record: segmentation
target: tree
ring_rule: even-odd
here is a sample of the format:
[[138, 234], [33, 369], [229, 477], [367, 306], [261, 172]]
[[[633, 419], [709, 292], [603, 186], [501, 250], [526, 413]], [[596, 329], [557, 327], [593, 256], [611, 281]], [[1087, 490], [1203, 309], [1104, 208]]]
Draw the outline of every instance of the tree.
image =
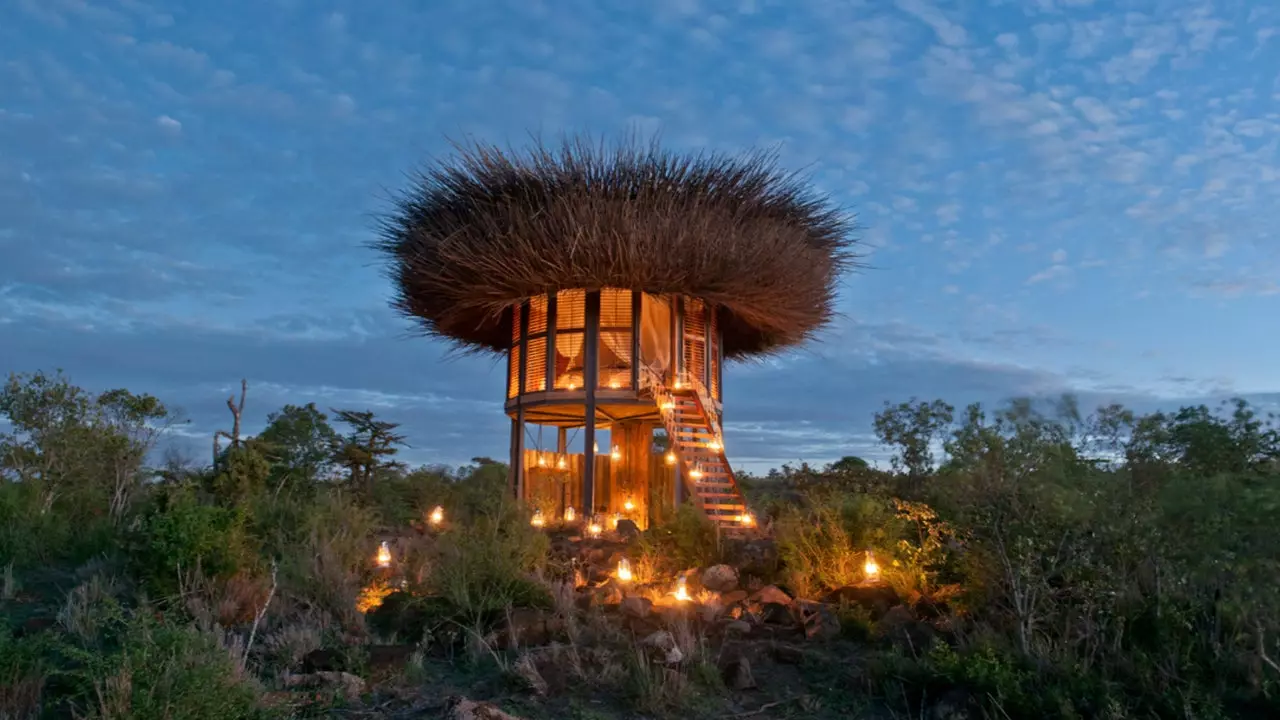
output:
[[332, 410], [338, 420], [351, 428], [352, 432], [345, 439], [340, 439], [335, 447], [334, 460], [348, 470], [348, 480], [351, 487], [364, 492], [366, 497], [370, 497], [376, 469], [399, 464], [383, 458], [390, 458], [399, 452], [398, 446], [405, 446], [405, 437], [395, 432], [399, 424], [376, 419], [371, 411]]
[[918, 490], [922, 479], [934, 471], [933, 444], [941, 439], [943, 431], [952, 423], [954, 408], [940, 400], [925, 402], [912, 399], [894, 406], [887, 402], [883, 410], [875, 416], [874, 425], [877, 436], [884, 444], [898, 448], [898, 453], [891, 459], [895, 470], [905, 470], [914, 489]]
[[286, 405], [279, 411], [268, 416], [268, 426], [256, 437], [262, 444], [268, 458], [273, 464], [273, 474], [277, 476], [279, 488], [291, 480], [309, 483], [323, 478], [331, 471], [334, 461], [334, 447], [341, 445], [341, 438], [328, 422], [328, 416], [318, 410], [313, 402], [304, 406]]

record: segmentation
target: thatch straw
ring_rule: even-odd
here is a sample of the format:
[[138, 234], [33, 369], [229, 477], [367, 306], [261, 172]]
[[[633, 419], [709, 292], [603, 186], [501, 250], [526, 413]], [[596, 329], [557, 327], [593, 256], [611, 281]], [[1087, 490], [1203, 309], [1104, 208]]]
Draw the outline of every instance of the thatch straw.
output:
[[725, 356], [738, 359], [802, 343], [831, 319], [837, 278], [854, 262], [851, 218], [809, 192], [797, 176], [777, 170], [773, 153], [755, 152], [738, 159], [712, 154], [673, 154], [651, 143], [624, 142], [612, 147], [568, 139], [557, 150], [540, 144], [522, 154], [480, 144], [458, 146], [458, 155], [417, 174], [412, 188], [397, 198], [392, 211], [383, 218], [375, 248], [386, 256], [397, 291], [394, 307], [417, 320], [426, 335], [448, 339], [464, 350], [505, 352], [510, 345], [510, 307], [525, 298], [561, 289], [617, 288], [696, 296], [719, 306]]

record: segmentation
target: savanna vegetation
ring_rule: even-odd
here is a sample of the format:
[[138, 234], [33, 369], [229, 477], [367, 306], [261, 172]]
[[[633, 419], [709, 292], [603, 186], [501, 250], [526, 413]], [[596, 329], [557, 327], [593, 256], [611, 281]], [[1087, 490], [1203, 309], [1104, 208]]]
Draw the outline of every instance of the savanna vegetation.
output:
[[[753, 718], [1280, 718], [1280, 432], [1243, 402], [1141, 417], [1114, 405], [1085, 415], [1070, 400], [957, 410], [940, 401], [887, 406], [875, 419], [876, 432], [893, 453], [893, 468], [881, 471], [852, 456], [824, 468], [790, 467], [742, 481], [768, 539], [724, 538], [691, 507], [664, 524], [614, 543], [633, 563], [638, 583], [687, 573], [697, 609], [662, 607], [661, 593], [642, 601], [592, 579], [567, 532], [536, 530], [505, 490], [506, 466], [481, 457], [465, 468], [408, 467], [396, 459], [406, 439], [398, 427], [364, 411], [289, 405], [265, 416], [266, 429], [251, 438], [240, 429], [262, 417], [244, 392], [229, 401], [231, 427], [212, 440], [206, 464], [164, 454], [165, 433], [178, 419], [159, 399], [122, 390], [88, 393], [60, 375], [11, 375], [0, 400], [0, 618], [0, 718], [464, 717], [476, 707], [450, 698], [485, 699], [522, 718], [728, 717]], [[729, 564], [741, 590], [692, 572]], [[866, 593], [868, 550], [881, 568], [876, 593]], [[372, 562], [383, 541], [395, 557], [393, 573]], [[670, 642], [655, 655], [645, 643], [662, 633]], [[427, 520], [438, 505], [447, 519], [435, 525]], [[597, 561], [617, 551], [601, 545]]]

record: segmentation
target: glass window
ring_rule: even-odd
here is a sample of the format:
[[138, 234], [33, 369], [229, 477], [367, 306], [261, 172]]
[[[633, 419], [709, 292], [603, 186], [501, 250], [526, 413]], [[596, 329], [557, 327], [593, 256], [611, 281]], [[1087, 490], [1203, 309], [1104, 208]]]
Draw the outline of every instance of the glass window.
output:
[[632, 303], [633, 295], [631, 290], [607, 289], [601, 291], [601, 314], [598, 376], [598, 387], [602, 389], [627, 389], [632, 387], [631, 376], [633, 361]]

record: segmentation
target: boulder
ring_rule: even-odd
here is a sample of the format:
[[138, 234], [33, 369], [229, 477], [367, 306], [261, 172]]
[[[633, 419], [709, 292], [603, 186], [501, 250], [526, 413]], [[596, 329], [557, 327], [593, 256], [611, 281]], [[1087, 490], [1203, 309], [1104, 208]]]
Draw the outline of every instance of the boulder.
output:
[[800, 603], [799, 608], [802, 624], [807, 638], [817, 640], [831, 640], [840, 636], [841, 628], [839, 619], [829, 606], [819, 603]]
[[868, 611], [872, 620], [877, 620], [894, 607], [901, 604], [901, 600], [893, 588], [885, 584], [876, 583], [844, 587], [834, 591], [823, 598], [823, 602], [829, 605], [849, 605], [861, 607]]
[[640, 531], [636, 523], [629, 519], [619, 519], [617, 526], [616, 531], [624, 542], [630, 542], [640, 536]]
[[752, 673], [750, 664], [747, 658], [742, 656], [736, 656], [723, 663], [720, 669], [722, 679], [727, 687], [733, 690], [741, 691], [758, 687]]
[[743, 590], [739, 589], [720, 594], [719, 602], [723, 607], [728, 607], [736, 603], [742, 602], [748, 598], [748, 593]]
[[364, 679], [349, 673], [338, 671], [320, 671], [312, 673], [288, 676], [285, 681], [285, 686], [290, 689], [303, 689], [340, 694], [346, 701], [353, 702], [359, 699], [367, 689]]
[[649, 652], [666, 665], [674, 665], [683, 661], [684, 656], [671, 632], [664, 630], [660, 630], [644, 638], [641, 642], [642, 647], [646, 648]]
[[728, 592], [737, 588], [739, 579], [737, 570], [730, 565], [721, 564], [708, 567], [701, 576], [701, 583], [704, 588], [713, 592]]
[[464, 698], [459, 698], [452, 702], [447, 718], [451, 720], [521, 720], [521, 718], [508, 714], [492, 703], [472, 701]]
[[790, 606], [793, 599], [780, 589], [773, 585], [769, 585], [756, 592], [751, 598], [751, 602], [755, 603], [764, 604], [773, 603], [785, 606]]
[[903, 648], [917, 652], [924, 652], [932, 643], [937, 631], [928, 623], [921, 621], [907, 605], [900, 605], [893, 608], [876, 623], [874, 630], [876, 636]]
[[644, 597], [633, 596], [624, 598], [621, 602], [620, 608], [623, 614], [629, 617], [640, 619], [648, 618], [652, 610], [653, 604], [650, 600]]

